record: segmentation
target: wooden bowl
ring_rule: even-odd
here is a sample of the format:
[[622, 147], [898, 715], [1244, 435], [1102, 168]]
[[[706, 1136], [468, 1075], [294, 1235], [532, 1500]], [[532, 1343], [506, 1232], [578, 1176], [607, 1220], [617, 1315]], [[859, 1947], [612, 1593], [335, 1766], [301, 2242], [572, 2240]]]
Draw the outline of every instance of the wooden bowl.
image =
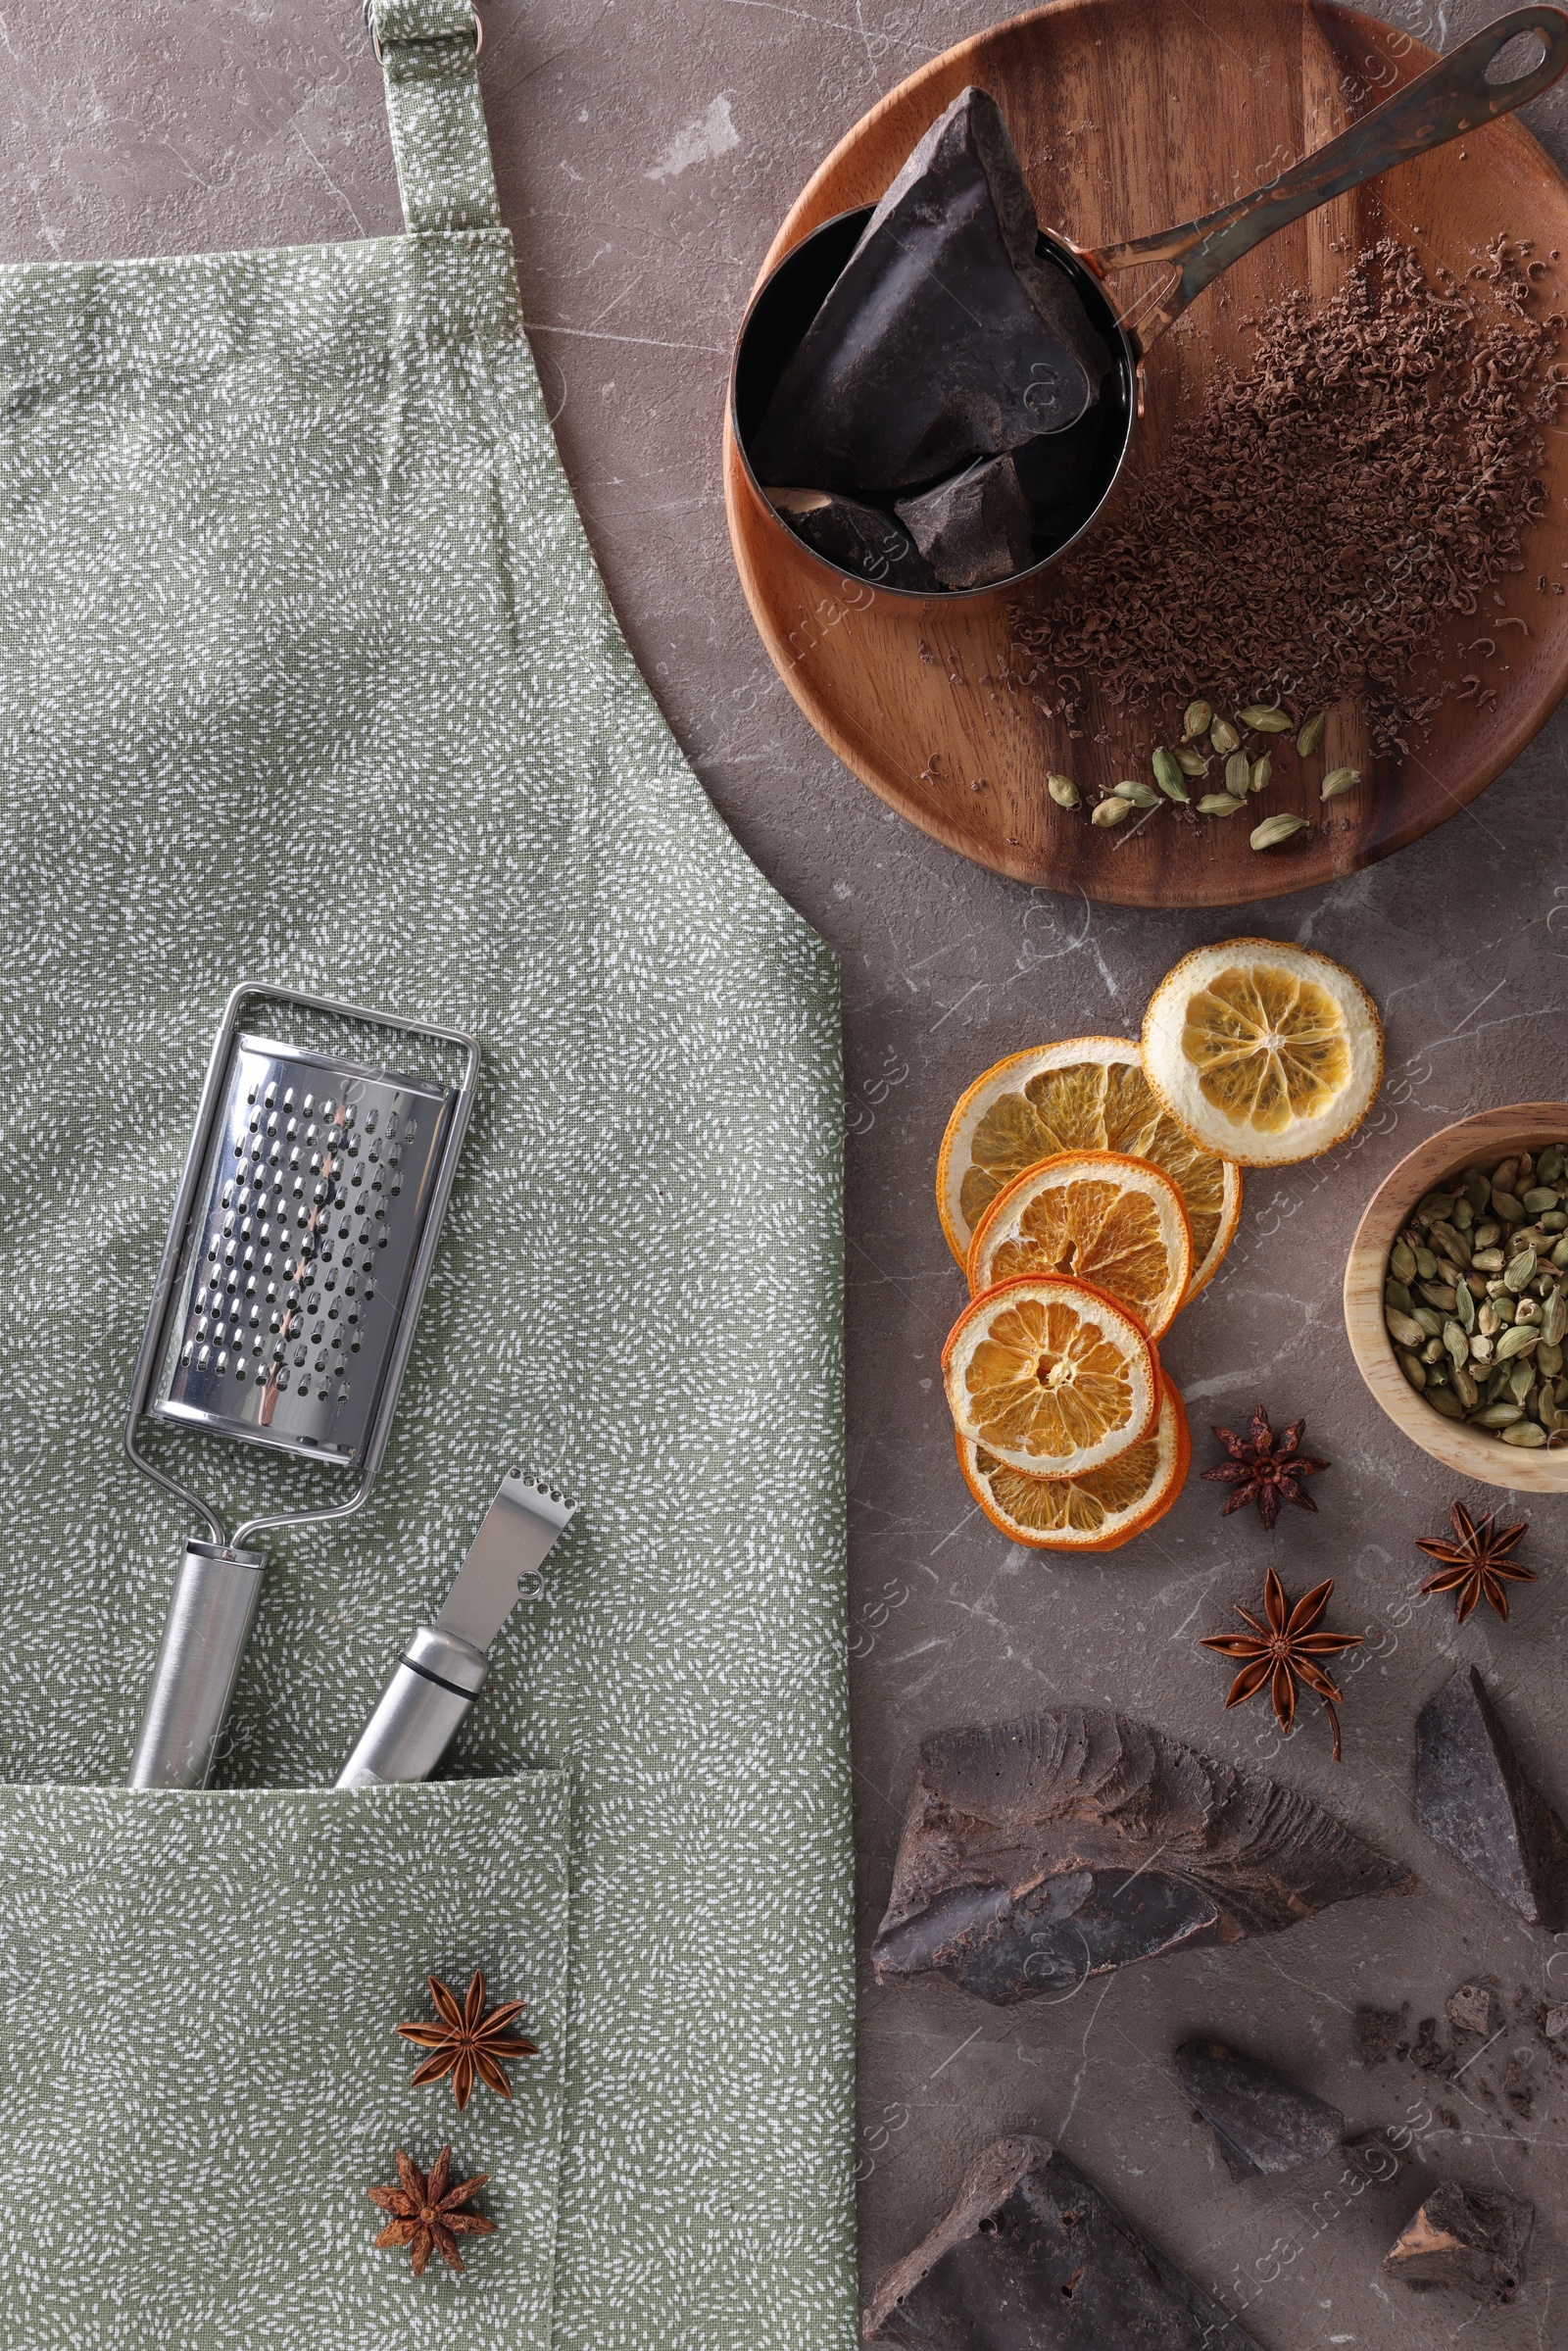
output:
[[[833, 575], [772, 511], [741, 458], [727, 403], [723, 465], [730, 537], [742, 586], [762, 641], [788, 692], [844, 765], [906, 818], [954, 852], [1023, 883], [1128, 906], [1200, 907], [1239, 905], [1340, 879], [1415, 842], [1470, 801], [1522, 751], [1568, 688], [1568, 596], [1538, 591], [1537, 581], [1564, 579], [1568, 430], [1546, 432], [1540, 517], [1523, 526], [1521, 571], [1504, 581], [1512, 636], [1488, 708], [1450, 698], [1410, 757], [1372, 755], [1360, 710], [1348, 701], [1330, 713], [1321, 767], [1355, 766], [1364, 788], [1322, 806], [1313, 769], [1288, 759], [1266, 807], [1306, 816], [1310, 826], [1279, 850], [1250, 851], [1251, 817], [1182, 823], [1166, 808], [1107, 834], [1049, 799], [1046, 773], [1069, 772], [1089, 802], [1126, 776], [1143, 775], [1162, 723], [1154, 713], [1127, 721], [1093, 686], [1081, 735], [1030, 684], [1014, 639], [1057, 591], [1054, 564], [1019, 584], [922, 601]], [[994, 26], [922, 66], [849, 130], [787, 213], [758, 281], [832, 218], [876, 203], [918, 139], [967, 82], [984, 85], [1001, 104], [1043, 222], [1096, 248], [1200, 216], [1266, 178], [1277, 162], [1328, 141], [1435, 61], [1435, 53], [1396, 25], [1328, 0], [1210, 0], [1183, 9], [1166, 0], [1058, 0]], [[1343, 195], [1244, 257], [1151, 351], [1135, 461], [1155, 470], [1219, 369], [1246, 364], [1257, 312], [1300, 286], [1321, 306], [1341, 286], [1354, 252], [1392, 234], [1461, 279], [1499, 229], [1568, 257], [1568, 183], [1515, 116]], [[1458, 684], [1471, 669], [1477, 620], [1450, 612], [1430, 674]], [[1143, 292], [1147, 272], [1114, 280], [1118, 297]]]
[[1468, 1166], [1568, 1139], [1568, 1103], [1527, 1102], [1499, 1107], [1444, 1127], [1403, 1157], [1384, 1180], [1366, 1208], [1351, 1245], [1344, 1282], [1345, 1316], [1351, 1349], [1363, 1378], [1381, 1407], [1417, 1445], [1456, 1473], [1490, 1486], [1544, 1493], [1568, 1493], [1568, 1446], [1552, 1451], [1516, 1448], [1439, 1415], [1411, 1389], [1401, 1373], [1383, 1317], [1383, 1291], [1390, 1248], [1420, 1199]]

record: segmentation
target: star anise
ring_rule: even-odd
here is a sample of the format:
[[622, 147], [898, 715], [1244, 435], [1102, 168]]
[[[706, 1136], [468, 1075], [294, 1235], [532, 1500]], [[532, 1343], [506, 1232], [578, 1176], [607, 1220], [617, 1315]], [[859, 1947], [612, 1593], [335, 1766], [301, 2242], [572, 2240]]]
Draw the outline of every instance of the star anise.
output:
[[1428, 1578], [1420, 1587], [1422, 1594], [1454, 1592], [1456, 1623], [1463, 1623], [1484, 1596], [1504, 1621], [1509, 1613], [1504, 1582], [1538, 1580], [1536, 1572], [1509, 1558], [1530, 1522], [1521, 1522], [1494, 1530], [1495, 1510], [1477, 1525], [1461, 1502], [1454, 1501], [1449, 1508], [1455, 1539], [1416, 1539], [1416, 1546], [1440, 1564], [1440, 1572]]
[[1335, 1586], [1332, 1577], [1314, 1588], [1291, 1607], [1278, 1574], [1270, 1567], [1265, 1582], [1265, 1624], [1237, 1602], [1233, 1611], [1252, 1629], [1250, 1634], [1205, 1637], [1200, 1644], [1224, 1656], [1245, 1661], [1227, 1695], [1227, 1709], [1243, 1702], [1269, 1684], [1274, 1712], [1281, 1730], [1289, 1734], [1294, 1723], [1297, 1679], [1322, 1698], [1333, 1728], [1333, 1759], [1341, 1761], [1341, 1728], [1336, 1706], [1343, 1694], [1315, 1660], [1361, 1644], [1361, 1637], [1316, 1631]]
[[411, 2087], [431, 2083], [451, 2075], [456, 2104], [461, 2111], [466, 2106], [476, 2076], [504, 2099], [513, 2096], [510, 2080], [499, 2060], [537, 2056], [538, 2046], [524, 2036], [509, 2034], [507, 2029], [527, 2004], [520, 2000], [503, 2003], [485, 2015], [486, 1983], [482, 1971], [475, 1972], [462, 2005], [448, 1986], [433, 1975], [427, 1980], [439, 2022], [433, 2023], [408, 2022], [395, 2027], [401, 2036], [433, 2052], [414, 2073]]
[[1284, 1499], [1315, 1513], [1316, 1501], [1300, 1488], [1300, 1481], [1331, 1466], [1329, 1462], [1307, 1457], [1298, 1449], [1305, 1419], [1295, 1422], [1276, 1435], [1264, 1406], [1254, 1409], [1250, 1439], [1244, 1439], [1228, 1428], [1214, 1426], [1213, 1433], [1225, 1445], [1233, 1459], [1202, 1472], [1204, 1480], [1229, 1483], [1234, 1487], [1221, 1515], [1229, 1515], [1249, 1501], [1255, 1501], [1265, 1530], [1274, 1528]]
[[443, 2146], [428, 2176], [421, 2173], [401, 2149], [396, 2155], [400, 2186], [374, 2185], [367, 2190], [370, 2201], [393, 2216], [374, 2240], [376, 2247], [410, 2247], [414, 2276], [421, 2276], [434, 2249], [452, 2271], [461, 2272], [463, 2265], [456, 2240], [458, 2235], [494, 2233], [496, 2224], [484, 2216], [462, 2209], [487, 2181], [489, 2175], [479, 2175], [455, 2186], [449, 2186], [451, 2149]]

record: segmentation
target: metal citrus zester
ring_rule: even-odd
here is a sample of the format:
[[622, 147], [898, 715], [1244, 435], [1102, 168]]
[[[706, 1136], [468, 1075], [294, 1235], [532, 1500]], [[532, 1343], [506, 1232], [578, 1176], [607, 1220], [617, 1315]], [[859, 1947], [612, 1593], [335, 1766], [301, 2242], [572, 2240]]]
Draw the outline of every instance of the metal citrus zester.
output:
[[[231, 995], [213, 1053], [131, 1388], [123, 1440], [129, 1460], [201, 1515], [212, 1539], [186, 1542], [129, 1776], [131, 1788], [206, 1786], [254, 1619], [265, 1559], [245, 1544], [264, 1529], [345, 1518], [365, 1502], [379, 1467], [477, 1083], [479, 1048], [466, 1034], [313, 996], [245, 983]], [[345, 1500], [255, 1515], [226, 1535], [214, 1507], [139, 1451], [142, 1417], [358, 1472]], [[278, 1042], [240, 1024], [248, 1009], [280, 1004], [379, 1030], [463, 1052], [464, 1072], [458, 1084]]]

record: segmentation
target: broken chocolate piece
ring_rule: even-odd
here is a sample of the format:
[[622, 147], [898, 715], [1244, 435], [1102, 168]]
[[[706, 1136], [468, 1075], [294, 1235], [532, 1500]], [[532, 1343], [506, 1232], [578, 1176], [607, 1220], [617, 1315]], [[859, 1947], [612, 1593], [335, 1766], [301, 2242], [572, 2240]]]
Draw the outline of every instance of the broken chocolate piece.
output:
[[1486, 1981], [1461, 1984], [1449, 1995], [1446, 2005], [1448, 2019], [1455, 2030], [1480, 2036], [1492, 2033], [1496, 2021], [1495, 1985]]
[[1093, 2351], [1255, 2351], [1253, 2339], [1062, 2156], [1042, 2140], [1019, 2135], [996, 2142], [967, 2171], [953, 2208], [917, 2247], [883, 2277], [861, 2321], [864, 2339], [927, 2351], [1044, 2351], [1052, 2345], [1093, 2346]]
[[923, 137], [884, 197], [777, 382], [751, 446], [752, 464], [761, 480], [809, 482], [857, 496], [911, 488], [1077, 421], [1093, 405], [1112, 362], [1063, 264], [1038, 257], [1036, 214], [999, 109], [987, 92], [968, 87]]
[[1418, 1718], [1415, 1809], [1423, 1830], [1456, 1856], [1485, 1885], [1528, 1920], [1554, 1932], [1568, 1925], [1568, 1832], [1526, 1776], [1507, 1734], [1475, 1667], [1458, 1670], [1428, 1703]]
[[1385, 2274], [1400, 2278], [1416, 2291], [1455, 2286], [1483, 2303], [1509, 2304], [1526, 2278], [1528, 2250], [1535, 2221], [1535, 2206], [1501, 2190], [1468, 2190], [1448, 2180], [1427, 2197], [1381, 2265]]
[[998, 583], [1029, 567], [1033, 558], [1034, 513], [1021, 487], [1012, 456], [981, 460], [931, 490], [896, 504], [895, 511], [944, 587], [953, 591]]
[[1298, 2086], [1267, 2065], [1218, 2042], [1193, 2041], [1176, 2048], [1173, 2060], [1184, 2093], [1214, 2131], [1232, 2180], [1281, 2173], [1317, 2160], [1341, 2146], [1346, 2121], [1341, 2110]]
[[941, 583], [908, 532], [892, 514], [842, 496], [812, 489], [769, 488], [764, 495], [799, 537], [845, 571], [872, 583], [919, 592], [937, 592]]
[[937, 1972], [997, 2005], [1072, 1990], [1087, 1977], [1158, 1955], [1280, 1931], [1331, 1904], [1360, 1895], [1412, 1890], [1415, 1881], [1308, 1799], [1266, 1779], [1205, 1757], [1152, 1727], [1105, 1709], [1058, 1709], [997, 1726], [947, 1731], [924, 1740], [906, 1811], [889, 1902], [871, 1952], [879, 1983]]

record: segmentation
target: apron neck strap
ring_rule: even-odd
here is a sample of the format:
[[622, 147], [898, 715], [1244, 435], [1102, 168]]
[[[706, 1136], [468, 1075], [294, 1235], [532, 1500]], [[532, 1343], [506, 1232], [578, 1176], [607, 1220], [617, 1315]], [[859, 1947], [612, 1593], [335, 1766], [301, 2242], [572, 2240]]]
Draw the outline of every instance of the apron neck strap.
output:
[[482, 34], [472, 0], [365, 0], [365, 19], [384, 71], [388, 118], [406, 224], [409, 232], [485, 228], [500, 225], [497, 192], [478, 81], [477, 60]]

